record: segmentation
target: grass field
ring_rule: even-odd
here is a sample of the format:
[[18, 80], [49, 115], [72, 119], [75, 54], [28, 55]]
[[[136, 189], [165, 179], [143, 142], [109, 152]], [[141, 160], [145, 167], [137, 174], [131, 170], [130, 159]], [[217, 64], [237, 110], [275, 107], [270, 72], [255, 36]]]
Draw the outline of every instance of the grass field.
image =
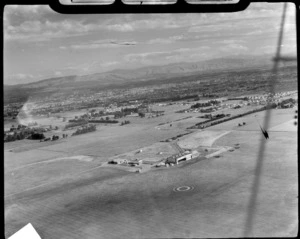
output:
[[[101, 127], [96, 132], [71, 138], [60, 143], [18, 153], [5, 150], [5, 235], [10, 236], [30, 221], [42, 238], [152, 238], [195, 237], [199, 238], [243, 237], [246, 225], [247, 217], [254, 210], [248, 207], [255, 173], [255, 169], [260, 145], [265, 142], [265, 148], [261, 178], [253, 221], [253, 237], [277, 237], [296, 236], [298, 228], [298, 212], [297, 135], [297, 127], [293, 125], [294, 109], [272, 110], [270, 126], [268, 130], [270, 138], [266, 141], [262, 135], [258, 123], [263, 124], [265, 112], [240, 118], [207, 128], [208, 136], [213, 135], [210, 148], [231, 147], [239, 143], [239, 148], [231, 152], [223, 152], [219, 158], [214, 157], [201, 160], [194, 160], [178, 166], [149, 171], [141, 174], [137, 174], [111, 167], [101, 167], [102, 163], [115, 155], [121, 155], [144, 148], [145, 156], [150, 155], [157, 150], [162, 151], [162, 144], [152, 145], [160, 140], [182, 133], [181, 129], [171, 131], [155, 129], [159, 122], [168, 122], [172, 117], [156, 118], [149, 124], [135, 124], [118, 127]], [[188, 185], [192, 190], [179, 192], [173, 189]], [[245, 121], [246, 125], [238, 128], [238, 123]], [[178, 114], [178, 119], [183, 118], [183, 114]]]
[[229, 131], [211, 131], [208, 129], [206, 130], [200, 131], [190, 134], [189, 135], [184, 137], [178, 141], [179, 146], [183, 148], [191, 149], [195, 149], [201, 146], [204, 147], [210, 147], [213, 145], [214, 141], [223, 136], [229, 133]]

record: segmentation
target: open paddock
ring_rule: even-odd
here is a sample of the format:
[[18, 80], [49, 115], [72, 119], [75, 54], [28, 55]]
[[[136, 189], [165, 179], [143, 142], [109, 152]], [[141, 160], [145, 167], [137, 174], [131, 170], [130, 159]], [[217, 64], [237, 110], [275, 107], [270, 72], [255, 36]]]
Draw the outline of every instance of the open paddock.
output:
[[[213, 153], [222, 147], [235, 149], [231, 151], [222, 152], [222, 157], [216, 157], [184, 163], [175, 167], [161, 168], [140, 173], [127, 172], [116, 167], [103, 167], [103, 163], [111, 157], [137, 151], [144, 148], [146, 156], [164, 148], [164, 144], [152, 145], [162, 139], [178, 135], [183, 130], [159, 131], [154, 129], [154, 125], [127, 125], [120, 127], [108, 127], [93, 133], [77, 136], [61, 143], [19, 153], [5, 151], [5, 234], [7, 238], [30, 221], [42, 238], [184, 238], [198, 238], [243, 237], [248, 225], [246, 220], [253, 214], [253, 227], [252, 236], [257, 237], [295, 237], [298, 232], [298, 206], [297, 127], [291, 127], [290, 122], [294, 117], [295, 109], [271, 110], [271, 121], [268, 129], [270, 138], [266, 140], [263, 136], [256, 121], [263, 125], [265, 112], [261, 112], [234, 120], [210, 127], [206, 130], [196, 132], [192, 142], [198, 147], [197, 137], [202, 134], [207, 134], [208, 139], [203, 139], [204, 144], [209, 141], [207, 154]], [[253, 193], [253, 181], [259, 176], [260, 180], [256, 201], [256, 208], [249, 208], [249, 201]], [[259, 175], [255, 170], [258, 160], [263, 160], [261, 171]], [[258, 158], [260, 148], [263, 142], [265, 149], [263, 158]], [[191, 134], [183, 137], [181, 142], [189, 143]], [[84, 158], [89, 155], [94, 160], [78, 160], [78, 154]], [[238, 128], [237, 124], [244, 121], [246, 125]]]
[[[42, 184], [46, 182], [51, 182], [60, 179], [67, 178], [72, 174], [76, 174], [91, 168], [96, 167], [108, 161], [111, 157], [132, 151], [133, 152], [144, 147], [149, 147], [145, 152], [144, 158], [149, 158], [146, 160], [158, 160], [166, 155], [155, 155], [156, 150], [163, 152], [168, 152], [167, 155], [172, 154], [172, 148], [164, 148], [161, 143], [151, 146], [160, 141], [186, 132], [184, 127], [172, 130], [174, 131], [157, 131], [154, 127], [157, 123], [149, 123], [147, 124], [131, 124], [123, 126], [97, 126], [97, 131], [72, 137], [65, 139], [60, 139], [56, 141], [45, 142], [29, 141], [24, 140], [5, 144], [5, 189], [5, 193], [9, 194], [17, 192], [22, 189], [31, 188]], [[83, 162], [76, 160], [56, 160], [62, 158], [71, 157], [77, 155], [90, 156], [96, 159], [89, 162]], [[136, 119], [140, 121], [145, 119]]]
[[[212, 126], [206, 129], [213, 130], [232, 130], [245, 131], [260, 130], [260, 124], [263, 128], [264, 124], [264, 121], [267, 111], [261, 111], [231, 120], [217, 125]], [[267, 130], [279, 125], [280, 124], [285, 123], [294, 119], [295, 113], [295, 109], [272, 109], [271, 112], [271, 119], [268, 127]], [[238, 126], [239, 122], [242, 125], [244, 121], [247, 125]]]
[[194, 149], [195, 149], [201, 146], [204, 147], [211, 147], [216, 139], [217, 139], [229, 133], [229, 131], [216, 131], [204, 130], [200, 130], [202, 131], [197, 131], [181, 138], [180, 140], [179, 138], [178, 144], [181, 148]]
[[[221, 158], [214, 158], [198, 161], [185, 167], [172, 167], [167, 169], [150, 171], [142, 174], [134, 174], [123, 171], [105, 171], [113, 168], [100, 168], [81, 175], [75, 175], [71, 178], [62, 180], [50, 185], [16, 195], [5, 199], [6, 217], [6, 235], [8, 236], [30, 221], [43, 238], [93, 238], [97, 237], [110, 238], [159, 238], [181, 237], [214, 238], [226, 235], [226, 237], [242, 237], [246, 226], [247, 211], [255, 169], [256, 155], [260, 142], [256, 140], [261, 138], [260, 132], [250, 132], [251, 136], [243, 131], [235, 131], [217, 140], [216, 144], [238, 140], [242, 146], [239, 150], [224, 153]], [[284, 132], [276, 132], [280, 137], [273, 141], [268, 141], [257, 202], [257, 208], [253, 222], [253, 235], [257, 237], [296, 236], [298, 220], [297, 205], [297, 144], [295, 140], [296, 135]], [[173, 188], [186, 187], [194, 188], [185, 192], [175, 192]], [[283, 151], [278, 146], [279, 142], [288, 151]]]
[[96, 162], [88, 161], [90, 160], [94, 160], [89, 157], [85, 156], [79, 158], [69, 157], [65, 156], [42, 161], [42, 162], [33, 163], [16, 169], [5, 172], [5, 177], [6, 181], [5, 186], [5, 195], [9, 195], [28, 190], [32, 188], [39, 187], [45, 184], [52, 183], [56, 181], [75, 176], [83, 171], [89, 170], [96, 167], [102, 165]]

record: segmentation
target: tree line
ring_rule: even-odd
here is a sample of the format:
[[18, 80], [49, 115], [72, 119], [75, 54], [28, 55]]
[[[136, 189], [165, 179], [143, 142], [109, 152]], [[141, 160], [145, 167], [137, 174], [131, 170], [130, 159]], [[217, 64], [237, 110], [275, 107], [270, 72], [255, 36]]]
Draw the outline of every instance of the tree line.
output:
[[130, 124], [130, 121], [124, 120], [126, 121], [121, 122], [121, 126], [128, 124]]
[[73, 127], [82, 126], [88, 124], [88, 122], [84, 120], [84, 121], [71, 122], [66, 125], [65, 124], [65, 129], [72, 128]]
[[83, 134], [96, 131], [96, 125], [92, 124], [85, 126], [83, 126], [83, 127], [76, 130], [72, 135], [73, 136], [80, 135], [78, 134]]
[[[231, 120], [248, 115], [254, 113], [262, 111], [269, 109], [273, 109], [277, 107], [277, 104], [275, 103], [273, 103], [267, 106], [249, 111], [242, 114], [240, 114], [227, 118], [219, 120], [213, 119], [215, 120], [207, 120], [199, 123], [193, 126], [188, 128], [188, 129], [197, 128], [202, 128], [211, 126], [215, 125]], [[205, 125], [203, 125], [207, 123], [209, 124]]]

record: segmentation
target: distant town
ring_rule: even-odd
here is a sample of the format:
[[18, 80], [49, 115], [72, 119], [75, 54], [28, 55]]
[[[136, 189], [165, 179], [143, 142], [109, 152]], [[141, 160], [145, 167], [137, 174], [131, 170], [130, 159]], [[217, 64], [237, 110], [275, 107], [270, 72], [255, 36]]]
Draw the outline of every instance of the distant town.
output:
[[[249, 114], [273, 108], [276, 109], [292, 108], [298, 105], [297, 91], [290, 91], [278, 92], [272, 95], [270, 93], [264, 94], [255, 94], [233, 97], [215, 97], [216, 95], [209, 94], [195, 95], [179, 94], [176, 96], [171, 95], [166, 101], [158, 102], [153, 102], [153, 95], [148, 99], [148, 92], [153, 90], [149, 90], [145, 89], [119, 90], [98, 93], [93, 95], [79, 95], [75, 92], [69, 97], [48, 98], [36, 102], [16, 103], [11, 103], [4, 106], [4, 121], [11, 120], [15, 120], [15, 123], [10, 126], [5, 128], [4, 135], [4, 142], [8, 142], [26, 139], [38, 139], [42, 142], [47, 141], [53, 141], [89, 132], [96, 131], [96, 124], [116, 124], [121, 126], [130, 123], [129, 119], [133, 117], [148, 118], [158, 117], [164, 115], [165, 110], [159, 110], [154, 108], [173, 105], [175, 106], [186, 106], [186, 108], [174, 112], [180, 114], [185, 114], [189, 113], [202, 114], [198, 118], [207, 119], [188, 128], [190, 129], [204, 128]], [[38, 124], [37, 121], [28, 121], [29, 119], [40, 118], [56, 117], [63, 122], [64, 126]], [[74, 116], [74, 118], [64, 117], [64, 113], [80, 111], [85, 109], [86, 113]], [[144, 95], [145, 99], [131, 99], [134, 98], [140, 98], [136, 95]], [[241, 109], [243, 112], [235, 113], [236, 109]], [[28, 122], [23, 125], [22, 122]], [[47, 131], [47, 137], [44, 135]]]

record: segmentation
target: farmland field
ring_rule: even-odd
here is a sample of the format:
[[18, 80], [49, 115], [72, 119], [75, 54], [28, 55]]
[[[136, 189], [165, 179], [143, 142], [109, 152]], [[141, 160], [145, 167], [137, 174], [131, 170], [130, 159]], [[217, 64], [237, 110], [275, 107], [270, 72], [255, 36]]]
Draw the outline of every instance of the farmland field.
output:
[[[222, 232], [231, 237], [242, 237], [247, 215], [247, 207], [251, 193], [251, 185], [255, 176], [254, 171], [260, 140], [264, 140], [253, 115], [241, 119], [247, 123], [243, 129], [237, 127], [238, 119], [223, 123], [222, 130], [231, 131], [214, 142], [211, 147], [240, 145], [232, 152], [223, 152], [219, 158], [214, 157], [167, 169], [153, 170], [143, 173], [137, 174], [111, 167], [101, 167], [102, 163], [110, 156], [136, 150], [153, 143], [159, 139], [171, 136], [167, 131], [158, 131], [152, 127], [133, 126], [129, 125], [124, 127], [115, 139], [106, 130], [80, 136], [76, 139], [20, 153], [5, 152], [5, 199], [6, 235], [9, 235], [30, 221], [43, 238], [75, 238], [92, 238], [96, 236], [105, 238], [176, 237], [218, 237]], [[290, 126], [293, 110], [273, 110], [271, 125], [269, 130], [270, 138], [267, 142], [262, 178], [258, 196], [258, 206], [254, 221], [254, 234], [260, 237], [269, 236], [296, 235], [298, 214], [295, 209], [297, 201], [297, 149], [296, 126]], [[193, 190], [185, 192], [175, 192], [173, 188], [192, 185]], [[207, 132], [211, 131], [222, 132], [218, 125], [209, 128]], [[263, 120], [264, 113], [260, 112], [257, 116], [259, 123]], [[77, 155], [89, 155], [88, 160], [81, 160]], [[131, 148], [125, 139], [130, 137]], [[110, 126], [109, 131], [118, 129]], [[278, 207], [282, 208], [279, 212]]]

